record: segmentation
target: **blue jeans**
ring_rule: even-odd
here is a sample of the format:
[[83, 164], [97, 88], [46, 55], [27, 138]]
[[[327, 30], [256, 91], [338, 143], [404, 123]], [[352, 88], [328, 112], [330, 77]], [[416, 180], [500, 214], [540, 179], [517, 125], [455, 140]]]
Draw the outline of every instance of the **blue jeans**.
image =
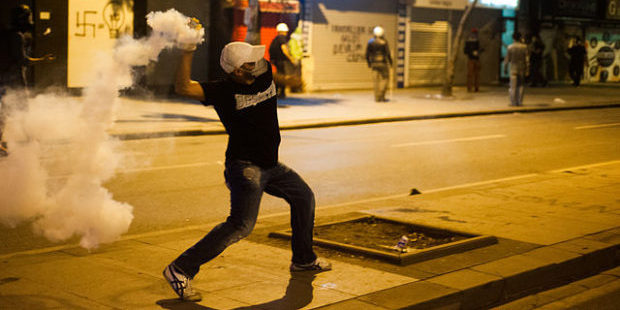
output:
[[285, 199], [289, 204], [291, 209], [292, 247], [292, 263], [304, 264], [312, 262], [317, 258], [312, 248], [315, 202], [313, 192], [301, 177], [290, 168], [280, 163], [273, 167], [265, 169], [255, 165], [248, 161], [236, 160], [226, 161], [225, 179], [231, 195], [230, 214], [225, 222], [218, 224], [202, 239], [183, 253], [174, 261], [174, 265], [192, 279], [198, 272], [201, 265], [213, 259], [221, 253], [230, 245], [249, 235], [253, 229], [257, 219], [260, 202], [263, 192]]

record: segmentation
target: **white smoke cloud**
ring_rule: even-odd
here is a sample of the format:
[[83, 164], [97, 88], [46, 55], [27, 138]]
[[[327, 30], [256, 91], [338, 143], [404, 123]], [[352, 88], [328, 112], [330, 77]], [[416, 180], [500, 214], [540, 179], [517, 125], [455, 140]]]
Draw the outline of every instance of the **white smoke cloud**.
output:
[[81, 99], [77, 99], [49, 94], [44, 94], [28, 100], [19, 93], [9, 91], [2, 101], [10, 110], [4, 135], [10, 150], [9, 156], [0, 160], [0, 223], [13, 227], [24, 221], [33, 221], [33, 230], [53, 241], [61, 241], [76, 236], [80, 237], [80, 246], [89, 249], [95, 248], [101, 243], [113, 242], [128, 230], [133, 218], [133, 207], [128, 204], [114, 200], [111, 194], [102, 184], [113, 177], [124, 156], [117, 148], [119, 142], [112, 139], [107, 132], [114, 122], [119, 90], [132, 85], [132, 67], [145, 65], [156, 60], [160, 52], [177, 44], [199, 44], [204, 38], [204, 29], [196, 30], [188, 26], [189, 19], [172, 8], [166, 12], [150, 12], [146, 20], [153, 29], [151, 35], [138, 41], [128, 36], [118, 40], [117, 45], [111, 53], [102, 53], [95, 58], [92, 81]]

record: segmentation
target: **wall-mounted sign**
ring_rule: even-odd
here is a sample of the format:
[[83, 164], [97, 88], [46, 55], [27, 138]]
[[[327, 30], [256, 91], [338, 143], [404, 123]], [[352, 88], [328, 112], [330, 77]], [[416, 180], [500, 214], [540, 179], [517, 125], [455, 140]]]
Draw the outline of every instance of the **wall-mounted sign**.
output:
[[[477, 6], [478, 7], [498, 8], [499, 9], [514, 9], [518, 8], [519, 0], [479, 0]], [[469, 0], [470, 4], [474, 0]]]
[[606, 18], [609, 19], [620, 19], [620, 0], [609, 0], [607, 1], [606, 10]]
[[556, 0], [554, 14], [557, 16], [575, 17], [596, 18], [597, 16], [597, 1], [587, 0]]
[[416, 0], [412, 2], [414, 7], [422, 7], [431, 8], [446, 9], [463, 10], [466, 6], [468, 4], [468, 0]]

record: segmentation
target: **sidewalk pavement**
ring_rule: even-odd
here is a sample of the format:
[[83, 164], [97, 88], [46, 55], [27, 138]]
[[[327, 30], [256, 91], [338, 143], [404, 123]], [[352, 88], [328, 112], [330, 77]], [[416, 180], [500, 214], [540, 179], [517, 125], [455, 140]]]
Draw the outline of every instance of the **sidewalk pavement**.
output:
[[[600, 164], [526, 175], [493, 182], [473, 184], [410, 196], [403, 196], [318, 207], [316, 225], [367, 214], [498, 237], [497, 244], [399, 267], [373, 259], [317, 248], [318, 253], [333, 261], [334, 271], [315, 274], [293, 274], [288, 271], [290, 253], [287, 242], [266, 237], [267, 233], [288, 227], [288, 215], [261, 216], [252, 235], [227, 249], [223, 254], [204, 266], [193, 283], [205, 298], [197, 304], [180, 302], [160, 275], [163, 267], [212, 228], [215, 223], [124, 236], [120, 241], [104, 246], [90, 253], [74, 245], [0, 255], [0, 308], [5, 309], [392, 309], [469, 309], [488, 308], [510, 301], [499, 309], [580, 308], [614, 309], [620, 302], [620, 205], [617, 194], [620, 190], [620, 160]], [[318, 95], [302, 95], [283, 101], [291, 107], [279, 109], [281, 124], [285, 127], [319, 126], [321, 120], [337, 122], [363, 122], [363, 118], [436, 117], [450, 113], [512, 112], [556, 108], [588, 108], [613, 104], [620, 90], [584, 88], [577, 90], [561, 88], [563, 104], [547, 93], [550, 89], [528, 90], [524, 108], [508, 108], [504, 89], [494, 89], [473, 95], [456, 92], [456, 100], [425, 99], [427, 88], [395, 92], [391, 103], [373, 103], [369, 92], [330, 93]], [[119, 137], [136, 138], [138, 134], [199, 131], [203, 133], [217, 133], [216, 116], [211, 109], [185, 103], [140, 102], [123, 98], [120, 118], [111, 132]], [[538, 292], [551, 287], [556, 289]]]

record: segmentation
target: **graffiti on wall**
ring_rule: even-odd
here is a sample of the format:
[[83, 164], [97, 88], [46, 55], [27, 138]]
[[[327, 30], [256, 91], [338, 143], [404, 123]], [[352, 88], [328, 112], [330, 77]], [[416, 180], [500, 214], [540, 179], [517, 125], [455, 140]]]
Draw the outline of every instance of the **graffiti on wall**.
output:
[[592, 31], [588, 33], [586, 37], [587, 43], [587, 48], [589, 63], [589, 68], [587, 68], [587, 80], [594, 82], [620, 82], [620, 57], [617, 56], [620, 54], [620, 32], [613, 33], [608, 30], [604, 31]]
[[372, 35], [373, 27], [369, 26], [349, 25], [331, 25], [330, 31], [339, 37], [339, 40], [333, 44], [332, 51], [332, 55], [337, 56], [343, 56], [347, 62], [365, 62], [365, 51], [367, 42]]
[[110, 1], [105, 6], [102, 11], [104, 21], [108, 29], [110, 38], [118, 38], [121, 33], [124, 26], [126, 17], [125, 10], [122, 3], [114, 1]]
[[84, 37], [92, 34], [92, 37], [96, 37], [96, 23], [89, 21], [95, 17], [98, 11], [87, 10], [81, 11], [83, 12], [77, 11], [76, 14], [76, 31], [74, 34], [75, 36]]
[[122, 29], [126, 22], [126, 13], [122, 3], [114, 1], [109, 1], [102, 9], [98, 10], [88, 9], [75, 11], [75, 29], [74, 36], [83, 37], [90, 37], [95, 38], [99, 29], [107, 29], [109, 37], [112, 39], [118, 38], [122, 31]]
[[84, 87], [87, 83], [92, 65], [97, 53], [104, 52], [111, 52], [118, 38], [125, 34], [133, 35], [133, 16], [131, 2], [118, 0], [68, 0], [68, 28], [67, 83], [68, 87]]

